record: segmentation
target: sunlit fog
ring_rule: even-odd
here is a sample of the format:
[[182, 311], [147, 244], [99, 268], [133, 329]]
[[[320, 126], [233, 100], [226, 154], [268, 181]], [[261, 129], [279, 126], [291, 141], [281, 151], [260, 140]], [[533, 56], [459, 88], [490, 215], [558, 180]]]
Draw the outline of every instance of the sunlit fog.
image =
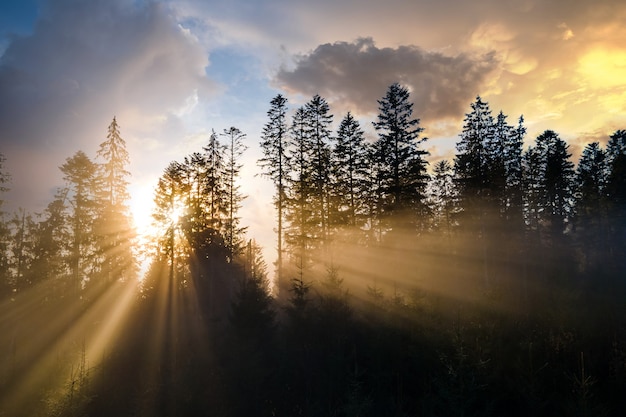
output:
[[217, 1], [45, 0], [0, 4], [0, 416], [337, 416], [621, 416], [626, 408], [626, 97], [624, 6], [611, 1], [495, 2], [415, 1], [221, 2]]

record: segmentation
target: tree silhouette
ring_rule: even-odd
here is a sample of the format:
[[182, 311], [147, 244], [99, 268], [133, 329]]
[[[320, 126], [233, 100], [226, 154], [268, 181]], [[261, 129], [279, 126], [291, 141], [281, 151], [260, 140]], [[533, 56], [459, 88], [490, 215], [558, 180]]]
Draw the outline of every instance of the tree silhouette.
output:
[[611, 135], [607, 146], [608, 174], [606, 189], [606, 193], [608, 196], [608, 206], [610, 223], [609, 227], [610, 239], [610, 244], [609, 253], [611, 257], [611, 263], [619, 263], [621, 258], [621, 270], [626, 270], [626, 264], [621, 256], [616, 255], [622, 253], [626, 246], [626, 130], [618, 130]]
[[341, 122], [337, 131], [336, 143], [332, 150], [332, 188], [331, 193], [333, 197], [332, 206], [334, 207], [331, 224], [355, 227], [363, 227], [367, 217], [366, 202], [366, 196], [370, 189], [368, 166], [368, 147], [365, 141], [364, 133], [359, 123], [349, 111]]
[[187, 258], [185, 245], [181, 235], [181, 220], [185, 213], [185, 203], [183, 199], [188, 190], [188, 185], [185, 181], [185, 173], [184, 166], [177, 162], [171, 162], [159, 179], [154, 198], [155, 207], [152, 215], [160, 234], [157, 238], [157, 247], [156, 260], [167, 259], [169, 267], [169, 280], [173, 283], [179, 274], [184, 274]]
[[[576, 170], [576, 209], [575, 219], [576, 231], [587, 257], [595, 258], [606, 250], [606, 202], [604, 196], [607, 179], [606, 153], [600, 147], [599, 142], [594, 142], [585, 146]], [[594, 263], [593, 259], [587, 259], [587, 262]]]
[[569, 159], [568, 146], [554, 131], [548, 130], [537, 137], [535, 144], [538, 153], [540, 172], [538, 187], [539, 193], [539, 202], [540, 222], [546, 225], [546, 229], [549, 233], [549, 239], [553, 242], [561, 237], [572, 214], [573, 193], [572, 184], [574, 176], [574, 165]]
[[451, 237], [454, 224], [454, 218], [457, 208], [457, 193], [454, 182], [453, 167], [447, 160], [440, 160], [433, 167], [433, 174], [431, 178], [430, 189], [430, 193], [433, 206], [433, 220], [436, 230], [444, 234], [449, 238]]
[[491, 185], [490, 161], [489, 156], [491, 151], [496, 149], [495, 143], [499, 143], [494, 139], [494, 123], [489, 105], [478, 96], [475, 102], [471, 104], [472, 111], [465, 116], [464, 124], [460, 139], [456, 146], [457, 152], [454, 165], [455, 171], [455, 177], [457, 181], [462, 205], [464, 222], [473, 225], [483, 223], [485, 203], [489, 198]]
[[129, 163], [129, 155], [126, 149], [126, 144], [120, 135], [119, 127], [115, 116], [108, 128], [107, 139], [100, 144], [97, 155], [104, 162], [99, 166], [98, 215], [95, 230], [97, 237], [101, 268], [100, 274], [103, 281], [109, 283], [118, 278], [132, 278], [136, 272], [136, 263], [134, 259], [133, 247], [134, 233], [128, 207], [130, 196], [128, 190], [128, 179], [130, 172], [125, 168]]
[[67, 200], [71, 208], [68, 220], [70, 224], [71, 236], [69, 262], [71, 274], [70, 281], [70, 290], [73, 294], [77, 294], [88, 280], [96, 265], [97, 260], [94, 243], [94, 223], [96, 212], [96, 182], [97, 166], [83, 151], [79, 151], [72, 157], [67, 159], [65, 163], [60, 167], [67, 185], [68, 195]]
[[311, 205], [312, 213], [313, 237], [324, 249], [328, 245], [329, 233], [329, 183], [331, 166], [330, 157], [330, 148], [332, 115], [327, 101], [316, 94], [305, 106], [305, 133], [304, 138], [307, 142], [306, 146], [310, 152], [308, 156], [311, 170], [312, 191]]
[[284, 227], [283, 223], [287, 204], [287, 191], [290, 161], [287, 154], [288, 140], [288, 129], [286, 117], [287, 107], [287, 99], [280, 94], [271, 100], [269, 109], [267, 113], [269, 120], [265, 125], [263, 129], [261, 147], [264, 156], [258, 160], [258, 164], [262, 169], [262, 175], [267, 176], [274, 184], [275, 188], [274, 203], [277, 213], [277, 269], [277, 280], [279, 288], [287, 287], [283, 284], [283, 255]]
[[226, 138], [225, 152], [226, 158], [224, 172], [224, 185], [226, 197], [225, 206], [226, 215], [224, 225], [224, 237], [227, 249], [229, 253], [230, 263], [238, 255], [242, 249], [243, 239], [242, 235], [245, 233], [246, 227], [241, 227], [240, 224], [241, 219], [237, 214], [245, 197], [239, 192], [240, 187], [238, 184], [240, 173], [242, 166], [240, 160], [247, 147], [243, 142], [246, 136], [237, 127], [233, 127], [224, 130], [222, 136]]
[[[291, 171], [289, 193], [289, 205], [287, 215], [289, 225], [285, 232], [285, 240], [288, 245], [292, 263], [302, 271], [308, 268], [315, 235], [315, 223], [313, 213], [313, 203], [315, 184], [313, 177], [313, 169], [309, 156], [312, 151], [308, 138], [307, 125], [307, 112], [303, 106], [294, 112], [290, 133], [290, 140], [289, 157], [292, 164]], [[285, 288], [281, 286], [278, 294], [286, 295]]]
[[379, 107], [379, 113], [377, 119], [373, 124], [379, 135], [377, 145], [379, 161], [381, 165], [378, 174], [380, 179], [383, 202], [382, 212], [386, 216], [391, 215], [399, 219], [403, 216], [413, 217], [408, 220], [414, 229], [419, 230], [422, 217], [425, 213], [425, 188], [428, 177], [426, 171], [427, 163], [424, 158], [428, 153], [417, 146], [426, 139], [418, 137], [423, 130], [419, 125], [419, 119], [413, 117], [413, 104], [409, 100], [409, 90], [397, 83], [393, 83], [388, 89], [384, 97], [378, 101]]

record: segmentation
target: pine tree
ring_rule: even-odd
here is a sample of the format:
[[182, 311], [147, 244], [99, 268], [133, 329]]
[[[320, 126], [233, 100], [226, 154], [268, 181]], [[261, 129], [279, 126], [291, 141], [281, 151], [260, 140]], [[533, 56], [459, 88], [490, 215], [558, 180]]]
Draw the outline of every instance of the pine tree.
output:
[[66, 295], [67, 291], [65, 277], [69, 275], [70, 266], [67, 258], [67, 254], [71, 247], [71, 233], [67, 203], [68, 189], [59, 189], [53, 201], [49, 203], [43, 213], [43, 220], [38, 223], [34, 245], [34, 257], [31, 270], [33, 283], [41, 281], [53, 281], [51, 297], [56, 298]]
[[[295, 111], [290, 129], [289, 156], [291, 163], [291, 170], [289, 192], [289, 203], [287, 213], [288, 226], [285, 232], [285, 239], [288, 246], [293, 265], [303, 270], [309, 267], [310, 252], [313, 247], [313, 211], [311, 201], [314, 195], [315, 185], [312, 172], [313, 170], [309, 157], [311, 151], [307, 128], [307, 112], [303, 106]], [[279, 282], [279, 294], [285, 295], [289, 284], [284, 282]]]
[[226, 199], [228, 198], [223, 180], [225, 168], [224, 153], [224, 147], [220, 142], [216, 133], [213, 131], [207, 145], [203, 147], [204, 154], [205, 168], [202, 188], [203, 188], [206, 200], [204, 204], [207, 215], [207, 226], [217, 233], [222, 231], [223, 226], [223, 222], [226, 215]]
[[594, 252], [603, 253], [605, 249], [603, 248], [605, 232], [604, 227], [607, 215], [604, 195], [607, 179], [607, 173], [606, 154], [597, 141], [585, 146], [576, 171], [576, 231], [582, 245], [585, 249], [585, 253], [589, 256]]
[[538, 236], [540, 232], [541, 198], [542, 192], [542, 175], [543, 169], [542, 164], [541, 155], [538, 149], [534, 147], [530, 147], [523, 153], [523, 187], [525, 191], [523, 195], [524, 215], [525, 223], [528, 229], [533, 235]]
[[434, 216], [435, 228], [449, 238], [452, 234], [457, 201], [456, 189], [454, 181], [453, 168], [449, 161], [445, 160], [440, 160], [434, 166], [429, 189], [430, 197], [433, 206], [432, 211]]
[[426, 139], [420, 139], [419, 135], [424, 130], [419, 125], [419, 119], [412, 117], [413, 105], [409, 100], [409, 90], [397, 83], [393, 83], [388, 89], [385, 96], [378, 101], [379, 107], [378, 120], [372, 124], [379, 133], [377, 145], [381, 166], [379, 173], [384, 207], [379, 211], [387, 213], [401, 222], [408, 221], [401, 216], [409, 216], [408, 222], [412, 228], [420, 229], [419, 223], [424, 222], [422, 217], [426, 214], [425, 191], [428, 177], [426, 171], [426, 162], [424, 158], [428, 153], [417, 146]]
[[72, 237], [71, 239], [70, 258], [71, 278], [70, 291], [76, 295], [87, 281], [91, 278], [97, 263], [97, 256], [94, 244], [94, 220], [96, 216], [96, 181], [97, 167], [84, 152], [79, 151], [72, 157], [67, 159], [65, 163], [60, 167], [67, 185], [68, 195], [68, 201], [72, 207], [69, 219]]
[[459, 200], [461, 211], [458, 216], [460, 226], [470, 239], [476, 239], [479, 244], [474, 248], [467, 247], [466, 250], [477, 249], [481, 252], [469, 255], [476, 257], [482, 265], [484, 284], [490, 288], [492, 284], [493, 270], [496, 259], [493, 246], [500, 238], [502, 205], [504, 198], [505, 177], [504, 140], [509, 134], [510, 128], [506, 123], [506, 116], [500, 112], [497, 124], [493, 119], [489, 105], [479, 97], [471, 105], [472, 111], [466, 115], [460, 139], [456, 146], [457, 152], [455, 159], [455, 177], [459, 193]]
[[263, 128], [261, 147], [264, 156], [258, 160], [258, 164], [263, 170], [263, 175], [269, 178], [274, 184], [275, 188], [274, 203], [277, 213], [277, 269], [277, 282], [283, 282], [283, 247], [284, 235], [283, 224], [287, 202], [286, 188], [288, 184], [289, 167], [290, 161], [287, 154], [288, 140], [288, 130], [286, 118], [287, 106], [287, 99], [279, 94], [270, 103], [270, 108], [267, 113], [269, 120]]
[[507, 116], [501, 111], [500, 111], [492, 128], [493, 132], [487, 138], [486, 149], [487, 165], [488, 185], [490, 197], [493, 202], [494, 206], [496, 206], [503, 212], [506, 205], [505, 191], [506, 185], [506, 152], [505, 148], [507, 140], [511, 134], [512, 128], [506, 121]]
[[128, 190], [128, 179], [130, 172], [125, 168], [129, 163], [129, 155], [126, 149], [126, 144], [120, 133], [115, 116], [108, 128], [107, 139], [101, 143], [97, 155], [104, 162], [100, 165], [99, 180], [99, 217], [97, 227], [98, 243], [101, 260], [101, 274], [104, 281], [109, 283], [118, 278], [129, 278], [137, 271], [133, 253], [133, 240], [135, 236], [127, 204], [130, 198]]
[[491, 186], [490, 181], [490, 169], [492, 162], [489, 158], [490, 153], [493, 153], [496, 141], [494, 139], [494, 123], [489, 105], [478, 96], [475, 102], [471, 104], [472, 111], [466, 115], [460, 141], [456, 144], [457, 153], [455, 157], [455, 175], [458, 185], [465, 222], [470, 224], [478, 222], [484, 217], [484, 204], [488, 199]]
[[609, 255], [614, 263], [618, 257], [621, 261], [621, 266], [624, 270], [626, 267], [623, 257], [617, 255], [623, 252], [626, 247], [626, 130], [617, 130], [610, 137], [607, 147], [608, 176], [607, 180], [606, 189], [608, 216], [610, 220], [609, 227], [610, 240]]
[[238, 291], [232, 304], [230, 320], [241, 337], [252, 338], [256, 343], [260, 343], [269, 337], [274, 327], [275, 312], [273, 308], [273, 299], [270, 293], [269, 281], [267, 275], [266, 266], [261, 254], [261, 248], [252, 240], [248, 242], [244, 255], [245, 273]]
[[572, 156], [568, 152], [568, 146], [554, 131], [548, 130], [537, 137], [535, 145], [537, 149], [540, 161], [541, 176], [539, 180], [540, 191], [539, 198], [539, 206], [540, 218], [548, 227], [549, 237], [553, 242], [563, 234], [573, 212], [573, 192], [574, 164], [568, 159]]
[[337, 132], [336, 143], [333, 149], [332, 160], [332, 175], [333, 217], [331, 223], [338, 225], [345, 225], [353, 227], [363, 227], [366, 220], [366, 196], [371, 190], [369, 178], [369, 151], [364, 134], [358, 122], [349, 111], [341, 122]]
[[185, 218], [187, 208], [184, 199], [188, 192], [188, 184], [185, 180], [185, 166], [177, 162], [171, 162], [158, 181], [154, 199], [155, 207], [152, 216], [156, 227], [159, 232], [157, 239], [156, 262], [167, 260], [169, 269], [169, 279], [172, 284], [176, 283], [176, 278], [182, 274], [187, 266], [186, 248], [181, 229], [181, 220]]
[[13, 287], [15, 291], [20, 291], [29, 287], [35, 283], [37, 278], [33, 276], [32, 269], [35, 253], [35, 246], [37, 234], [37, 226], [31, 214], [27, 213], [25, 209], [21, 208], [13, 215], [9, 223], [11, 247], [10, 248], [10, 262], [12, 274]]
[[247, 147], [243, 142], [246, 136], [236, 126], [229, 129], [225, 129], [222, 136], [226, 138], [226, 157], [224, 173], [225, 177], [223, 181], [226, 195], [226, 204], [225, 206], [226, 216], [224, 224], [224, 237], [230, 260], [231, 263], [234, 257], [238, 255], [242, 249], [243, 238], [246, 228], [240, 226], [241, 219], [237, 214], [242, 202], [245, 197], [239, 190], [238, 182], [242, 166], [240, 159]]
[[308, 156], [311, 169], [311, 177], [313, 185], [311, 204], [312, 212], [312, 220], [316, 225], [314, 232], [314, 238], [320, 242], [320, 246], [325, 247], [329, 242], [329, 183], [331, 166], [330, 161], [330, 149], [331, 133], [330, 126], [333, 118], [328, 104], [324, 98], [316, 95], [305, 105], [306, 123], [306, 134], [304, 138], [309, 141], [308, 148], [310, 152]]
[[523, 116], [520, 116], [517, 127], [508, 130], [508, 134], [505, 139], [504, 146], [505, 190], [505, 196], [504, 209], [507, 222], [511, 225], [513, 229], [523, 230], [523, 195], [524, 191], [523, 186], [523, 143], [526, 132]]
[[103, 160], [101, 177], [103, 192], [103, 198], [109, 206], [124, 208], [130, 198], [127, 187], [130, 174], [126, 167], [129, 163], [129, 155], [126, 149], [126, 141], [120, 136], [120, 131], [115, 116], [108, 128], [108, 132], [105, 141], [101, 143], [97, 152], [97, 156]]
[[205, 156], [199, 152], [195, 152], [185, 157], [183, 163], [186, 180], [189, 184], [187, 194], [184, 199], [185, 200], [186, 210], [182, 220], [182, 226], [187, 238], [191, 241], [194, 234], [208, 227], [208, 223], [205, 212], [206, 206], [206, 199], [204, 186], [205, 184], [205, 178], [207, 171], [207, 165]]

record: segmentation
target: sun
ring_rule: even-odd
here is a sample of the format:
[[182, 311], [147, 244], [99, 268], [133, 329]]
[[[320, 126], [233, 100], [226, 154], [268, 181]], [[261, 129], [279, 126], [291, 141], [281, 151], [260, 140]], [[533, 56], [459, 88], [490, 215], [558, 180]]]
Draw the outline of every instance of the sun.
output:
[[155, 231], [153, 224], [153, 219], [152, 214], [154, 210], [154, 202], [151, 194], [152, 190], [148, 187], [144, 187], [137, 190], [131, 195], [130, 209], [133, 220], [138, 234], [141, 239], [153, 236]]
[[153, 214], [155, 209], [154, 196], [154, 188], [150, 183], [140, 184], [131, 184], [130, 191], [129, 209], [133, 222], [136, 234], [136, 249], [135, 254], [139, 269], [138, 279], [141, 281], [145, 278], [151, 262], [151, 249], [158, 238], [160, 232], [154, 221]]
[[152, 187], [146, 186], [144, 187], [135, 187], [132, 193], [129, 206], [140, 245], [145, 249], [160, 236], [165, 233], [164, 229], [168, 229], [171, 227], [177, 228], [185, 214], [185, 207], [183, 203], [179, 201], [175, 201], [170, 209], [165, 214], [166, 219], [164, 223], [159, 225], [155, 222], [154, 216], [155, 210], [154, 191]]
[[170, 224], [171, 225], [178, 225], [182, 217], [184, 216], [185, 208], [183, 204], [179, 202], [175, 202], [171, 210], [169, 211], [168, 216]]

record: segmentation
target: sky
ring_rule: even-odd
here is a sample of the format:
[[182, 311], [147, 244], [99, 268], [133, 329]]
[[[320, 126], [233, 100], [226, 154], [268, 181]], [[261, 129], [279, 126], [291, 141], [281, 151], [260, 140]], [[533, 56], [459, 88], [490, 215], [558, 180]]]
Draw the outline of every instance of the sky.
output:
[[[242, 191], [248, 195], [241, 213], [249, 235], [267, 248], [275, 247], [271, 183], [258, 175], [259, 139], [271, 98], [284, 93], [293, 109], [319, 93], [329, 101], [336, 125], [348, 110], [357, 115], [369, 133], [377, 112], [377, 103], [391, 83], [398, 81], [410, 89], [416, 117], [420, 118], [431, 160], [452, 159], [464, 116], [478, 94], [489, 103], [495, 115], [502, 109], [513, 125], [522, 114], [528, 129], [527, 144], [548, 128], [567, 140], [575, 159], [587, 142], [606, 142], [612, 132], [626, 126], [626, 3], [613, 0], [385, 0], [256, 0], [161, 0], [0, 0], [0, 152], [6, 157], [5, 168], [12, 176], [8, 210], [19, 207], [41, 212], [64, 181], [58, 167], [80, 149], [94, 159], [99, 144], [105, 140], [108, 126], [115, 115], [130, 153], [131, 192], [136, 213], [151, 200], [156, 182], [168, 163], [202, 149], [213, 129], [219, 133], [234, 125], [247, 134], [248, 150], [243, 159]], [[137, 221], [146, 222], [145, 212]]]

